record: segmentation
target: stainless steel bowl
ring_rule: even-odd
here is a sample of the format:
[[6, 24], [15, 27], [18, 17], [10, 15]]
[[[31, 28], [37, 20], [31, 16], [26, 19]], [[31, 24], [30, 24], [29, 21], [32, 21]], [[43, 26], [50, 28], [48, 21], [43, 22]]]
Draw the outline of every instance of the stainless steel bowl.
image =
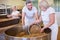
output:
[[51, 36], [50, 33], [42, 35], [43, 36], [31, 37], [16, 37], [15, 35], [21, 32], [22, 32], [23, 28], [21, 27], [14, 27], [12, 28], [11, 28], [5, 31], [5, 39], [8, 40], [51, 40]]

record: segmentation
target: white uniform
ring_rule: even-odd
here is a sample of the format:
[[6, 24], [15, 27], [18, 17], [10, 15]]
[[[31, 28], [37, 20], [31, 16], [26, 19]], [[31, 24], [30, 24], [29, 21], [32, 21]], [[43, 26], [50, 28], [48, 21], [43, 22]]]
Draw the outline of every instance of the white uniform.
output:
[[11, 14], [13, 19], [14, 17], [15, 19], [16, 15], [17, 15], [21, 12], [18, 11], [13, 11]]
[[32, 23], [35, 19], [34, 20], [34, 15], [37, 11], [37, 10], [33, 5], [32, 10], [27, 10], [29, 9], [25, 6], [22, 10], [22, 13], [23, 11], [26, 15], [25, 16], [25, 25], [28, 25]]
[[[49, 22], [49, 15], [56, 12], [55, 11], [52, 7], [50, 7], [45, 11], [41, 11], [42, 20], [44, 25], [48, 24]], [[51, 35], [51, 40], [57, 40], [58, 28], [56, 17], [56, 14], [55, 17], [55, 23], [50, 26], [49, 28], [52, 30]]]

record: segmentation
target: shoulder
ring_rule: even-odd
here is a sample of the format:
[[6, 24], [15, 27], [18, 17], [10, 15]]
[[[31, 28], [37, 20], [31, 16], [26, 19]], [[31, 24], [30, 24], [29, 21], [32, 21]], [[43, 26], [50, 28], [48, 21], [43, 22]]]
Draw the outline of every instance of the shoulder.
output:
[[33, 6], [33, 9], [31, 9], [35, 12], [37, 12], [37, 8]]
[[37, 8], [33, 6], [34, 7], [32, 8], [37, 10]]
[[48, 10], [53, 11], [55, 11], [55, 9], [51, 7], [50, 6]]
[[53, 13], [55, 13], [55, 9], [51, 7], [49, 7], [48, 10], [50, 14]]

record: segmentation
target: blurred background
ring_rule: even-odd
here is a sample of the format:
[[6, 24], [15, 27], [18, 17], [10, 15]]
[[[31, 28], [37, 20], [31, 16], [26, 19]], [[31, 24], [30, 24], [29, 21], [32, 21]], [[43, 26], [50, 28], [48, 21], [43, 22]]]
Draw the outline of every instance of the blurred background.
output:
[[[11, 9], [12, 6], [17, 6], [17, 10], [21, 12], [22, 14], [22, 8], [24, 7], [26, 0], [0, 0], [0, 14], [7, 14], [5, 13], [10, 14], [12, 10]], [[50, 5], [55, 9], [57, 17], [57, 21], [59, 26], [59, 30], [60, 32], [60, 0], [47, 0], [49, 4]], [[36, 6], [37, 9], [40, 9], [38, 8], [39, 2], [42, 0], [31, 0], [34, 6]], [[59, 33], [58, 40], [60, 40], [60, 39], [59, 36], [60, 38], [60, 33]]]

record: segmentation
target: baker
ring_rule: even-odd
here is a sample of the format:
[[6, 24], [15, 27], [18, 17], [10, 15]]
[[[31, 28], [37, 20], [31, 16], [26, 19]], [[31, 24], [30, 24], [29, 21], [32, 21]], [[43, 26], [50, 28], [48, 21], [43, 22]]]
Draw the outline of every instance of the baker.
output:
[[38, 13], [36, 7], [33, 6], [32, 2], [28, 0], [27, 2], [26, 0], [26, 5], [23, 7], [22, 12], [22, 25], [26, 26], [27, 24], [27, 26], [31, 25], [34, 21], [35, 20], [39, 19], [38, 18]]
[[44, 27], [40, 29], [42, 30], [39, 32], [43, 32], [45, 30], [43, 29], [50, 28], [51, 30], [51, 40], [57, 40], [58, 30], [58, 24], [57, 23], [55, 10], [54, 8], [50, 7], [47, 1], [44, 0], [40, 2], [39, 5], [39, 6], [41, 10], [41, 14], [39, 20], [36, 20], [35, 23], [39, 23], [39, 22], [43, 21]]

